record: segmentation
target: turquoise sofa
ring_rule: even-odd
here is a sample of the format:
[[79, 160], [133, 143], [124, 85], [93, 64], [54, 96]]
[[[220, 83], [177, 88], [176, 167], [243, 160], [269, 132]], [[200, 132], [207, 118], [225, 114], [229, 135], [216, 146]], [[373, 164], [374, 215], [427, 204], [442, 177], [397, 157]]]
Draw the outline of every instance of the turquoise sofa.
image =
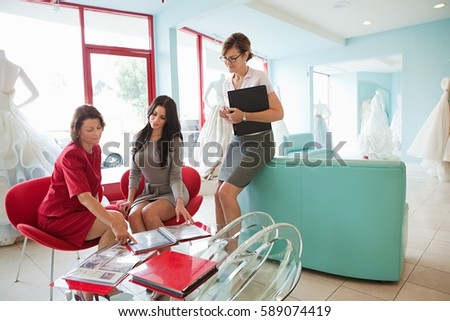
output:
[[321, 146], [315, 142], [312, 133], [295, 133], [283, 135], [282, 145], [280, 149], [280, 155], [284, 156], [299, 157], [307, 157], [322, 158], [327, 157], [327, 151], [325, 146]]
[[407, 239], [408, 207], [406, 203], [406, 168], [402, 161], [308, 159], [287, 157], [277, 157], [260, 171], [242, 192], [238, 199], [243, 213], [254, 211], [263, 211], [271, 214], [276, 222], [287, 222], [296, 226], [301, 233], [303, 242], [302, 265], [306, 268], [342, 276], [383, 281], [399, 281], [402, 273]]

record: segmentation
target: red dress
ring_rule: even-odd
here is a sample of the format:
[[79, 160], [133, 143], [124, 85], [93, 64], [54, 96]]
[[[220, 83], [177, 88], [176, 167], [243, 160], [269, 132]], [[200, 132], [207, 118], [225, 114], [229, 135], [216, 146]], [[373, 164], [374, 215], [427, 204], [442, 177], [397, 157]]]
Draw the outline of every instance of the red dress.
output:
[[90, 192], [95, 197], [98, 193], [101, 187], [101, 151], [100, 146], [95, 145], [91, 154], [85, 151], [82, 146], [74, 142], [70, 142], [63, 150], [56, 160], [51, 180], [51, 185], [46, 196], [38, 210], [38, 224], [40, 228], [48, 233], [65, 240], [78, 246], [81, 246], [85, 240], [87, 234], [94, 222], [96, 218], [89, 210], [79, 202], [77, 195], [84, 192]]

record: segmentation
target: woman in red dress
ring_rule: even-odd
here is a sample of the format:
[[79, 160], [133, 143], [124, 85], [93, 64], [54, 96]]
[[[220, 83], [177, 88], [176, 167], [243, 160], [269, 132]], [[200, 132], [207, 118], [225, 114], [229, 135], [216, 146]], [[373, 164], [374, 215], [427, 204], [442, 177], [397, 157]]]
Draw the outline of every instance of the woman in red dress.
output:
[[126, 243], [128, 239], [134, 240], [128, 231], [128, 225], [121, 212], [105, 209], [100, 202], [99, 198], [101, 186], [101, 149], [98, 144], [100, 140], [105, 124], [102, 116], [94, 106], [83, 105], [76, 109], [71, 124], [71, 136], [72, 140], [63, 150], [56, 160], [52, 175], [50, 188], [38, 211], [38, 224], [41, 229], [55, 236], [79, 246], [86, 241], [100, 238], [98, 248], [102, 249], [117, 242]]

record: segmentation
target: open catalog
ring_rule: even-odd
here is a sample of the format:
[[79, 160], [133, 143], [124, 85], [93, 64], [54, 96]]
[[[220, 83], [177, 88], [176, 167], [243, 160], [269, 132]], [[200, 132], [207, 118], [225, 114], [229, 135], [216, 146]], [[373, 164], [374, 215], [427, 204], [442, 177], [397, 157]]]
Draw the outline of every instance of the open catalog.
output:
[[155, 229], [132, 234], [137, 242], [128, 242], [128, 245], [131, 251], [136, 254], [143, 253], [154, 250], [177, 244], [181, 242], [208, 237], [212, 235], [199, 223], [199, 225], [195, 224], [184, 224], [169, 226], [165, 226]]
[[136, 255], [129, 251], [126, 245], [123, 245], [118, 243], [103, 250], [98, 251], [92, 254], [88, 257], [79, 265], [62, 277], [67, 281], [73, 281], [110, 286], [116, 286], [127, 276], [129, 271], [146, 260], [157, 252], [148, 252], [140, 255]]

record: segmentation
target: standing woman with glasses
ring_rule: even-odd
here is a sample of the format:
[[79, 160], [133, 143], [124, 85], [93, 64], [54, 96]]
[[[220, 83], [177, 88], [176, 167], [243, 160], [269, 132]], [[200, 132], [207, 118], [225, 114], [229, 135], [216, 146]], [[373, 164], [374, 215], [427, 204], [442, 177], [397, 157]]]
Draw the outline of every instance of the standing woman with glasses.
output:
[[[270, 123], [282, 119], [284, 114], [282, 105], [265, 73], [247, 66], [247, 62], [252, 58], [251, 43], [247, 36], [241, 33], [234, 33], [224, 41], [220, 58], [232, 74], [224, 83], [224, 95], [227, 106], [221, 107], [220, 116], [228, 120], [231, 125], [249, 121]], [[237, 199], [238, 195], [260, 169], [266, 165], [275, 155], [275, 149], [274, 136], [272, 130], [265, 131], [239, 136], [234, 135], [227, 149], [224, 161], [218, 176], [218, 183], [215, 195], [216, 222], [219, 228], [229, 223], [242, 215]], [[266, 110], [255, 112], [245, 112], [241, 110], [242, 106], [229, 106], [227, 91], [256, 86], [265, 85], [267, 89], [269, 106]]]

